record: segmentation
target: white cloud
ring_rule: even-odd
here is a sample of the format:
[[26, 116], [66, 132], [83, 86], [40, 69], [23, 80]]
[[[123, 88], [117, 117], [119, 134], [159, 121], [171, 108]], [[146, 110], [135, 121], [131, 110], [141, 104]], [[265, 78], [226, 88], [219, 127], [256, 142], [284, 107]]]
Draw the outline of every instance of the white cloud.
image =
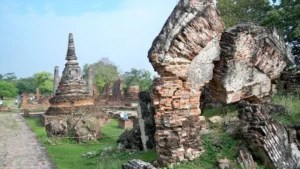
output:
[[0, 8], [0, 26], [0, 54], [1, 58], [0, 67], [0, 73], [12, 72], [16, 72], [17, 76], [28, 76], [40, 71], [48, 71], [53, 72], [54, 66], [59, 65], [62, 72], [65, 62], [64, 58], [66, 54], [68, 33], [73, 32], [74, 36], [76, 51], [81, 66], [85, 63], [92, 63], [98, 60], [102, 57], [108, 57], [119, 66], [122, 71], [127, 71], [133, 68], [143, 68], [153, 71], [152, 67], [147, 58], [147, 53], [154, 39], [158, 34], [167, 18], [176, 4], [175, 0], [123, 0], [118, 10], [107, 12], [90, 12], [77, 16], [58, 16], [50, 4], [45, 5], [46, 14], [41, 14], [30, 8], [30, 12], [20, 12], [20, 5], [16, 3], [5, 4], [5, 8]]

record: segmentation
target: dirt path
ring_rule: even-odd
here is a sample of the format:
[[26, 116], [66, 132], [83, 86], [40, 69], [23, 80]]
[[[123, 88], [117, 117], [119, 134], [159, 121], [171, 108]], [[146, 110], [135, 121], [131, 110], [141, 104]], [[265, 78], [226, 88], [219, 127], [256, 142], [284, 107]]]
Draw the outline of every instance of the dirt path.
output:
[[57, 169], [53, 162], [49, 157], [44, 147], [41, 146], [35, 135], [27, 125], [22, 116], [16, 113], [0, 113], [0, 169]]

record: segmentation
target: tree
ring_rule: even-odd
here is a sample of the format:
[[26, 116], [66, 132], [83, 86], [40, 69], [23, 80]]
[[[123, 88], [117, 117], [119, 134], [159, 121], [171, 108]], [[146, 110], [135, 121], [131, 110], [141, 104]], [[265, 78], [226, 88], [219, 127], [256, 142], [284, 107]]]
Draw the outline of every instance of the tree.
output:
[[4, 80], [8, 82], [12, 82], [12, 81], [17, 79], [16, 75], [14, 74], [16, 73], [7, 73], [3, 75], [1, 73], [0, 76], [0, 80]]
[[16, 87], [17, 87], [19, 91], [19, 95], [20, 94], [24, 92], [30, 93], [34, 93], [37, 87], [36, 85], [36, 81], [34, 77], [30, 77], [26, 78], [22, 78], [17, 80], [16, 83]]
[[1, 82], [0, 80], [0, 96], [9, 97], [13, 97], [17, 96], [18, 92], [17, 88], [11, 83], [10, 83], [6, 81], [2, 80]]
[[151, 74], [149, 71], [142, 69], [139, 70], [137, 69], [132, 68], [130, 72], [126, 72], [122, 75], [124, 84], [124, 89], [126, 94], [128, 87], [138, 85], [141, 91], [146, 91], [151, 89], [152, 85], [152, 81]]
[[261, 23], [263, 19], [272, 8], [269, 1], [263, 0], [217, 0], [217, 8], [225, 24], [225, 28], [231, 27], [244, 22], [252, 22], [257, 24]]
[[101, 60], [97, 62], [90, 65], [86, 64], [83, 67], [83, 74], [85, 79], [86, 79], [88, 72], [87, 74], [88, 67], [91, 67], [93, 71], [93, 81], [96, 85], [97, 84], [100, 94], [102, 94], [104, 85], [107, 83], [112, 83], [118, 79], [119, 75], [118, 69], [116, 65], [111, 61], [110, 62], [109, 58], [102, 58]]
[[47, 72], [41, 72], [34, 74], [34, 76], [33, 76], [35, 80], [36, 85], [35, 86], [40, 89], [41, 93], [48, 93], [48, 94], [52, 92], [53, 88], [53, 75], [51, 73]]
[[296, 56], [300, 57], [300, 5], [300, 1], [298, 0], [281, 0], [280, 2], [275, 4], [273, 7], [273, 9], [268, 12], [261, 25], [276, 27], [283, 36], [285, 39], [285, 41], [289, 43], [292, 47], [292, 54]]

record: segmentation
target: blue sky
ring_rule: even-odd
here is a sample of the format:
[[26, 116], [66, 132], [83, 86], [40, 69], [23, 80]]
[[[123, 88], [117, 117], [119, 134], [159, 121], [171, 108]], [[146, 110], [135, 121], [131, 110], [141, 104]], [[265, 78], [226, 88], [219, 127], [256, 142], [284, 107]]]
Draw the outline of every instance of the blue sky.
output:
[[147, 58], [147, 53], [154, 39], [161, 29], [164, 23], [178, 1], [176, 0], [90, 0], [86, 1], [78, 0], [0, 0], [0, 74], [11, 72], [15, 72], [18, 77], [27, 77], [41, 71], [47, 71], [53, 73], [55, 66], [59, 66], [61, 73], [64, 67], [67, 44], [68, 33], [72, 32], [74, 36], [77, 57], [81, 66], [86, 63], [91, 63], [95, 62], [103, 57], [107, 57], [118, 65], [120, 70], [124, 72], [128, 71], [132, 68], [143, 68], [153, 72], [153, 69]]

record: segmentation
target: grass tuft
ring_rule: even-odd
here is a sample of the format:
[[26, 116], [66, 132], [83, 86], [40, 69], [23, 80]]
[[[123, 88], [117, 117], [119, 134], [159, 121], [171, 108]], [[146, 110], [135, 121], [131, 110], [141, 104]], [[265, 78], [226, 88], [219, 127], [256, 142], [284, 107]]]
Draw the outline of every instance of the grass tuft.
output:
[[205, 148], [205, 153], [201, 155], [199, 159], [193, 162], [191, 162], [174, 166], [173, 169], [203, 169], [216, 168], [218, 164], [217, 161], [220, 159], [226, 158], [232, 161], [237, 158], [238, 146], [238, 142], [225, 133], [210, 133], [208, 134], [202, 135], [201, 138], [203, 141]]
[[298, 95], [282, 93], [279, 93], [272, 98], [272, 103], [274, 104], [278, 104], [284, 106], [286, 110], [286, 115], [282, 116], [274, 116], [272, 117], [285, 125], [291, 125], [296, 123], [300, 121], [300, 96]]

